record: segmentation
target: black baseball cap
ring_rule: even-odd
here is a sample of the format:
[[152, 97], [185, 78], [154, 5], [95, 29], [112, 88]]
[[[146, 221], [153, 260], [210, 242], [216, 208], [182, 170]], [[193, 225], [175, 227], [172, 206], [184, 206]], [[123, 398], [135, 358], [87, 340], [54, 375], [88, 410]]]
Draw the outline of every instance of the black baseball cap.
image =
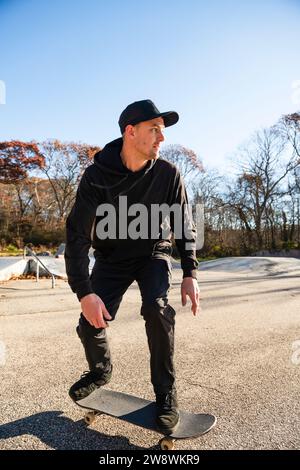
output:
[[141, 122], [150, 120], [156, 118], [161, 117], [163, 118], [165, 127], [168, 127], [176, 124], [179, 119], [178, 113], [174, 111], [170, 111], [161, 113], [154, 104], [151, 100], [147, 99], [148, 100], [143, 100], [134, 102], [130, 104], [125, 108], [121, 114], [118, 122], [120, 127], [121, 133], [123, 134], [127, 125], [135, 125]]

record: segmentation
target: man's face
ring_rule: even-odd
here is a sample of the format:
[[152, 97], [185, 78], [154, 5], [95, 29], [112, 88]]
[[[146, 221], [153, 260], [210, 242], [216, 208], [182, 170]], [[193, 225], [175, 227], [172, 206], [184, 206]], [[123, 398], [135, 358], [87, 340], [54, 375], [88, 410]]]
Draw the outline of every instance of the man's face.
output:
[[132, 143], [136, 151], [147, 160], [157, 159], [159, 156], [159, 152], [160, 144], [164, 141], [164, 137], [163, 133], [165, 128], [163, 118], [159, 117], [151, 120], [142, 122], [134, 126], [134, 131], [132, 137]]

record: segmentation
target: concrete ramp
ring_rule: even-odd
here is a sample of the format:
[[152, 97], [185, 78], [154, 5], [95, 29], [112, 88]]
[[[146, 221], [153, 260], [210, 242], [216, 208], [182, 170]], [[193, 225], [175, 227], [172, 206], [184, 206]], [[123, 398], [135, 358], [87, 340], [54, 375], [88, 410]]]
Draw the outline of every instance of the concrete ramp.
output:
[[10, 279], [15, 276], [19, 276], [24, 274], [28, 271], [27, 270], [28, 259], [24, 259], [23, 257], [0, 257], [0, 281], [5, 281]]
[[300, 274], [300, 260], [296, 258], [286, 257], [230, 257], [219, 259], [199, 263], [199, 271], [208, 271], [229, 273], [233, 273], [257, 275], [264, 275], [273, 276], [285, 274], [286, 275], [291, 275]]
[[[59, 277], [63, 279], [67, 279], [66, 271], [65, 266], [65, 262], [64, 258], [60, 258], [48, 257], [39, 257], [41, 261], [45, 266], [55, 277]], [[37, 261], [32, 257], [29, 262], [28, 271], [35, 274], [37, 269]], [[47, 271], [39, 264], [39, 271], [40, 275], [48, 275]], [[90, 261], [89, 270], [91, 271], [95, 261], [94, 257], [90, 257]]]

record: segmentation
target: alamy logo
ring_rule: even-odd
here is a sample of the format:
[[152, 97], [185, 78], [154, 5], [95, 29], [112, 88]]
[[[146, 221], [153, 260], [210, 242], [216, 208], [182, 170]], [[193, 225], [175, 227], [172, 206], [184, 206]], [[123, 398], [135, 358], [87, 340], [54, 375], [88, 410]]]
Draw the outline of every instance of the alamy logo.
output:
[[0, 105], [3, 104], [3, 105], [6, 104], [6, 89], [5, 82], [2, 80], [0, 80]]
[[182, 205], [174, 203], [170, 207], [167, 203], [159, 204], [151, 204], [150, 207], [140, 203], [128, 205], [127, 196], [120, 196], [118, 207], [108, 203], [102, 204], [98, 206], [96, 214], [98, 220], [96, 226], [96, 234], [99, 240], [112, 239], [130, 239], [134, 240], [141, 239], [169, 239], [172, 233], [176, 239], [185, 239], [185, 250], [202, 249], [204, 242], [204, 210], [202, 204], [198, 204], [194, 207], [188, 204]]

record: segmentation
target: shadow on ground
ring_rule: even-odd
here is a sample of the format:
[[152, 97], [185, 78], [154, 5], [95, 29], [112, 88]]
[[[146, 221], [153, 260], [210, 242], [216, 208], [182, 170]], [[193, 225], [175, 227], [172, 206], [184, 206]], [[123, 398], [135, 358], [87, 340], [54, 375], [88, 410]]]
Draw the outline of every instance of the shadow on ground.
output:
[[[115, 450], [119, 449], [124, 450], [145, 450], [145, 448], [131, 444], [128, 438], [121, 436], [110, 436], [87, 427], [83, 419], [75, 422], [63, 415], [62, 411], [50, 411], [40, 413], [23, 418], [0, 426], [0, 439], [7, 439], [23, 435], [30, 435], [35, 436], [42, 442], [51, 448], [57, 450]], [[159, 449], [158, 445], [147, 448], [154, 450]]]

